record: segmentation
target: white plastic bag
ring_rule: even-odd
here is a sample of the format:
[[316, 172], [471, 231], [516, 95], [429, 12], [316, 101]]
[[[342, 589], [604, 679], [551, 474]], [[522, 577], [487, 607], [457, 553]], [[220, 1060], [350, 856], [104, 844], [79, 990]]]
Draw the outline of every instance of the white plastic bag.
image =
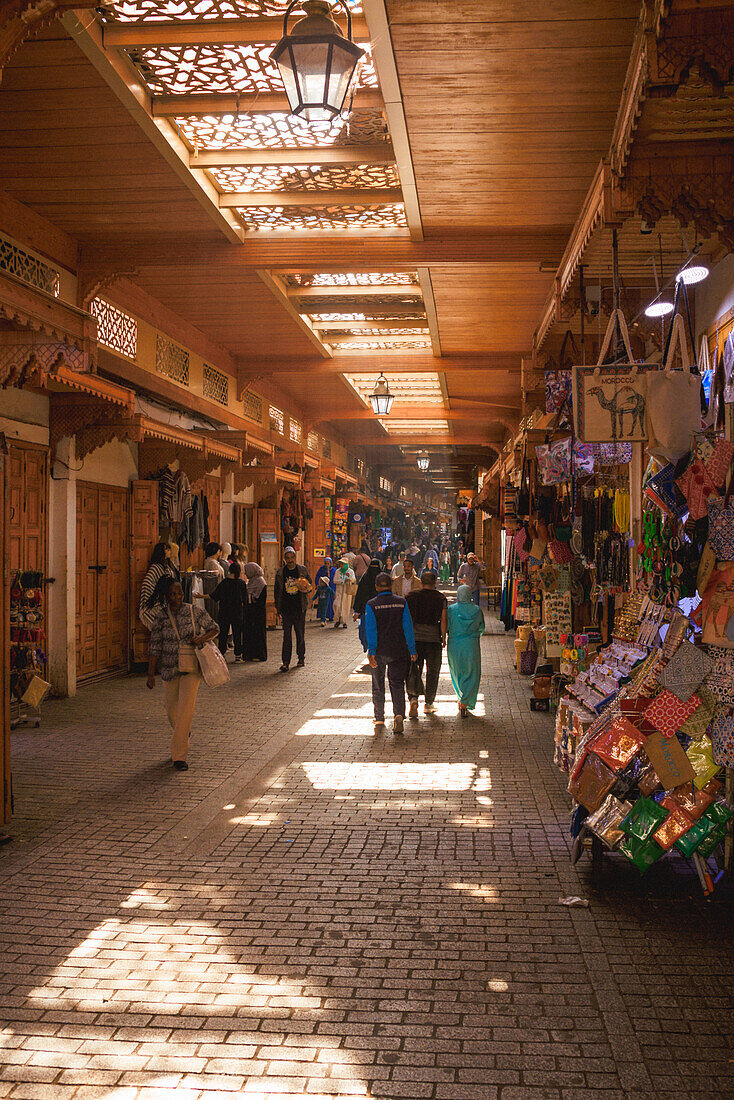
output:
[[202, 646], [196, 648], [196, 654], [203, 678], [208, 686], [217, 687], [229, 682], [230, 674], [224, 657], [216, 645], [211, 642], [207, 642]]

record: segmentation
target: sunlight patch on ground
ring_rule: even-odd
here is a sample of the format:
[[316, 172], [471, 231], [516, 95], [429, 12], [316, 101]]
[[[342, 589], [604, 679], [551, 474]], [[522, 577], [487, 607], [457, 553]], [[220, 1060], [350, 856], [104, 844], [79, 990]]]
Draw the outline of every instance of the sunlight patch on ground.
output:
[[464, 893], [468, 896], [476, 898], [485, 901], [493, 901], [498, 900], [499, 896], [498, 890], [494, 885], [478, 883], [455, 882], [447, 884], [450, 889]]
[[475, 828], [494, 828], [494, 820], [482, 815], [458, 816], [452, 818], [450, 823], [454, 825]]
[[238, 817], [234, 817], [230, 819], [230, 824], [259, 827], [268, 827], [278, 823], [281, 819], [281, 814], [277, 813], [263, 812], [261, 813], [254, 812]]
[[487, 984], [489, 989], [496, 992], [504, 992], [508, 991], [509, 987], [508, 983], [506, 981], [498, 979], [490, 979]]
[[407, 791], [465, 791], [471, 789], [475, 774], [475, 765], [471, 763], [455, 763], [441, 762], [425, 764], [405, 763], [321, 762], [315, 761], [302, 763], [304, 771], [316, 790]]

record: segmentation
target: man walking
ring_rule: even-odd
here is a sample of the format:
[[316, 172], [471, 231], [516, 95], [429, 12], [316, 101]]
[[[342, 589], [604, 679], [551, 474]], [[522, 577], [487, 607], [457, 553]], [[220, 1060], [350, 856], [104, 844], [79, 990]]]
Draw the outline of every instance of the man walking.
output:
[[[416, 645], [418, 674], [422, 677], [424, 662], [426, 667], [424, 713], [429, 714], [435, 713], [435, 701], [442, 661], [442, 647], [446, 645], [447, 625], [447, 599], [436, 587], [436, 573], [426, 569], [421, 576], [421, 590], [410, 593], [406, 600], [413, 622]], [[410, 707], [409, 714], [411, 718], [418, 718], [418, 695], [409, 694]]]
[[372, 677], [372, 695], [376, 731], [385, 726], [385, 677], [387, 672], [394, 717], [393, 733], [398, 735], [403, 733], [406, 704], [405, 693], [405, 683], [410, 660], [416, 660], [417, 654], [412, 619], [405, 599], [391, 591], [391, 580], [388, 574], [380, 572], [375, 581], [377, 595], [367, 603], [365, 614], [365, 627], [367, 639], [368, 656]]
[[404, 568], [404, 564], [406, 556], [405, 551], [400, 551], [398, 559], [392, 568], [391, 575], [392, 579], [395, 580], [403, 576]]
[[412, 560], [407, 555], [403, 562], [403, 573], [392, 580], [392, 591], [395, 595], [405, 597], [412, 591], [419, 591], [421, 586], [420, 582], [415, 572]]
[[295, 550], [289, 546], [284, 550], [284, 565], [277, 571], [274, 586], [274, 599], [276, 610], [282, 621], [283, 630], [282, 659], [280, 671], [285, 672], [289, 670], [292, 653], [292, 632], [296, 637], [297, 667], [303, 667], [305, 663], [305, 628], [306, 612], [313, 585], [308, 571], [304, 566], [296, 564]]
[[470, 552], [458, 572], [458, 582], [465, 584], [469, 587], [472, 593], [472, 602], [478, 606], [480, 602], [480, 583], [483, 573], [483, 567], [479, 560], [473, 552]]

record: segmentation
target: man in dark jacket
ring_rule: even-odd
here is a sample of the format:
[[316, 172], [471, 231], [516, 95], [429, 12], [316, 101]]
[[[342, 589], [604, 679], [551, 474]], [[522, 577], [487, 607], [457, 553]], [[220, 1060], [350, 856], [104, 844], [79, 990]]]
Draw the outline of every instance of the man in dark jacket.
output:
[[372, 694], [376, 729], [384, 727], [385, 697], [385, 676], [387, 672], [394, 716], [393, 733], [403, 734], [406, 703], [405, 696], [405, 683], [410, 660], [415, 660], [417, 655], [412, 620], [405, 598], [392, 594], [390, 574], [380, 572], [375, 581], [377, 595], [367, 603], [365, 614], [365, 625], [369, 662], [372, 672]]
[[281, 671], [285, 672], [289, 670], [292, 653], [292, 631], [296, 634], [297, 667], [303, 667], [305, 663], [305, 620], [310, 595], [313, 590], [313, 585], [308, 571], [304, 566], [296, 564], [295, 550], [289, 546], [284, 550], [284, 565], [277, 571], [274, 586], [274, 599], [276, 610], [282, 621], [283, 629], [282, 660]]
[[[406, 599], [413, 622], [418, 658], [418, 672], [422, 676], [424, 661], [426, 666], [425, 693], [425, 714], [436, 713], [434, 702], [438, 686], [442, 661], [442, 647], [446, 644], [447, 628], [447, 599], [436, 587], [436, 573], [431, 570], [424, 570], [421, 577], [422, 590], [409, 593]], [[418, 718], [418, 694], [409, 694], [410, 702], [410, 718]]]

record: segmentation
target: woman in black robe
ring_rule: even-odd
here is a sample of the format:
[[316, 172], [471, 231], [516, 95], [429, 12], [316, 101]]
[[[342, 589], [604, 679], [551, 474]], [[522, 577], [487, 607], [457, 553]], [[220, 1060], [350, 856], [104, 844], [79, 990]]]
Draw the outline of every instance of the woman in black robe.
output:
[[245, 661], [263, 662], [267, 660], [267, 634], [266, 617], [267, 587], [262, 569], [257, 563], [250, 562], [245, 565], [245, 575], [247, 579], [247, 592], [248, 596], [245, 611], [243, 656]]

